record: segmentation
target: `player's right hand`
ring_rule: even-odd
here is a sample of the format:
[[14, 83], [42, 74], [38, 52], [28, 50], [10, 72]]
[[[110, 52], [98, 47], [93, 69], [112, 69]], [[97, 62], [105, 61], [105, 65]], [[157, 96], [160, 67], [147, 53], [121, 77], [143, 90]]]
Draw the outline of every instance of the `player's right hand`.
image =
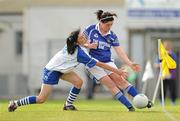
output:
[[84, 47], [91, 49], [96, 49], [98, 45], [98, 43], [87, 43], [83, 45], [86, 46]]
[[133, 63], [129, 66], [136, 72], [140, 72], [141, 70], [141, 68], [139, 64]]

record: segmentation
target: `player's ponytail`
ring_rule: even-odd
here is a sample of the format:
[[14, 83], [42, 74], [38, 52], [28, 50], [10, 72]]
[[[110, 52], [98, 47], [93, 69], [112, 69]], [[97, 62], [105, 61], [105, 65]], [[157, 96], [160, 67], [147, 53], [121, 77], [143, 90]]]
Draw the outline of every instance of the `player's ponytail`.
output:
[[97, 10], [99, 11], [95, 12], [96, 15], [98, 20], [100, 20], [103, 13], [103, 10]]
[[103, 10], [99, 10], [96, 12], [97, 18], [98, 20], [103, 23], [107, 23], [107, 22], [115, 20], [114, 19], [114, 15], [116, 17], [118, 16], [114, 13], [107, 12], [103, 12]]
[[77, 30], [72, 32], [71, 33], [67, 39], [67, 42], [66, 40], [68, 54], [71, 54], [72, 55], [75, 51], [77, 47], [77, 42], [80, 31], [80, 29]]

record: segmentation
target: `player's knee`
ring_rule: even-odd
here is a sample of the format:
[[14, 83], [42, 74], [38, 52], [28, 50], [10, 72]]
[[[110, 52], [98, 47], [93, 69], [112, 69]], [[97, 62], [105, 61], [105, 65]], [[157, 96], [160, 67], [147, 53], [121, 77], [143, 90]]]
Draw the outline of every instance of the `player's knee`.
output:
[[115, 83], [110, 82], [107, 84], [107, 88], [108, 87], [112, 90], [113, 90], [118, 87], [114, 84]]
[[74, 82], [74, 86], [78, 88], [82, 88], [81, 87], [83, 83], [83, 81], [81, 80], [76, 81]]
[[44, 97], [39, 97], [38, 95], [37, 99], [37, 103], [41, 103], [40, 104], [45, 102], [46, 100], [46, 98]]
[[122, 89], [126, 88], [130, 85], [128, 81], [126, 80], [120, 80], [122, 79], [118, 80], [117, 86]]
[[125, 81], [123, 82], [122, 82], [121, 86], [123, 89], [128, 87], [130, 85], [129, 82]]
[[112, 94], [117, 94], [118, 91], [119, 93], [119, 89], [116, 85], [112, 84], [112, 85], [108, 87]]

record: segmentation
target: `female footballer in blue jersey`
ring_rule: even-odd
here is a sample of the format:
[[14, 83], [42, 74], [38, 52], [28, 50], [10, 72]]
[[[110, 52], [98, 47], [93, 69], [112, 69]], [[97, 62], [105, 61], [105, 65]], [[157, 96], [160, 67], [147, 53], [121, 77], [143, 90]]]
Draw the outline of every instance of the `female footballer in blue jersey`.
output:
[[[139, 65], [132, 62], [128, 57], [120, 45], [120, 44], [116, 35], [111, 29], [112, 26], [114, 21], [114, 16], [117, 17], [116, 13], [105, 12], [99, 9], [96, 13], [99, 23], [97, 24], [91, 25], [86, 28], [83, 32], [86, 38], [89, 42], [90, 43], [97, 43], [97, 48], [95, 49], [90, 49], [89, 51], [89, 55], [91, 55], [91, 56], [99, 61], [103, 62], [115, 68], [117, 68], [117, 67], [114, 63], [111, 58], [111, 48], [113, 47], [118, 56], [119, 57], [128, 65], [135, 71], [138, 72], [140, 71], [140, 67]], [[118, 75], [100, 67], [94, 66], [94, 67], [87, 69], [93, 76], [103, 84], [105, 84], [109, 89], [115, 97], [117, 99], [126, 106], [129, 110], [130, 111], [135, 111], [135, 110], [131, 103], [127, 100], [121, 91], [126, 91], [129, 94], [133, 97], [134, 97], [138, 94], [137, 90], [122, 77]], [[151, 103], [149, 100], [149, 105], [148, 103], [147, 107], [151, 107]]]
[[69, 95], [67, 99], [63, 109], [66, 110], [77, 110], [73, 104], [73, 103], [80, 91], [81, 87], [83, 83], [82, 79], [71, 69], [73, 69], [80, 63], [81, 63], [85, 64], [87, 68], [91, 68], [95, 66], [98, 66], [114, 72], [118, 74], [119, 75], [126, 76], [126, 73], [125, 73], [121, 70], [112, 67], [108, 65], [98, 61], [90, 57], [82, 50], [82, 46], [80, 45], [84, 45], [84, 42], [88, 47], [92, 47], [95, 45], [91, 44], [87, 45], [86, 40], [83, 34], [80, 34], [80, 30], [75, 30], [77, 31], [72, 32], [69, 37], [68, 37], [66, 42], [66, 46], [53, 57], [45, 67], [44, 70], [43, 74], [41, 90], [38, 96], [30, 96], [17, 100], [11, 101], [9, 102], [8, 111], [11, 112], [16, 111], [17, 107], [30, 104], [34, 104], [38, 103], [39, 104], [44, 103], [51, 92], [52, 90], [53, 85], [59, 84], [58, 83], [60, 78], [64, 80], [73, 84], [73, 86], [69, 93]]

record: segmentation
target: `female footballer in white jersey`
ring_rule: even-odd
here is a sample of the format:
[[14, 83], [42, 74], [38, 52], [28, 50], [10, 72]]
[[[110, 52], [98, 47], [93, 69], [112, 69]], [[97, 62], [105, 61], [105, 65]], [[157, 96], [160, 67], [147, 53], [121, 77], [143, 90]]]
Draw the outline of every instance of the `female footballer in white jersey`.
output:
[[[89, 42], [90, 43], [96, 43], [98, 44], [96, 49], [90, 49], [89, 51], [89, 55], [91, 55], [91, 56], [99, 61], [103, 62], [115, 68], [117, 68], [111, 58], [111, 48], [113, 47], [118, 56], [128, 65], [135, 71], [138, 72], [140, 71], [140, 67], [139, 65], [132, 62], [128, 57], [120, 45], [118, 41], [118, 39], [116, 35], [111, 29], [112, 26], [114, 21], [114, 16], [117, 17], [116, 13], [105, 12], [99, 9], [96, 13], [99, 23], [97, 24], [91, 25], [86, 28], [83, 32], [86, 38]], [[134, 87], [130, 84], [123, 78], [115, 73], [112, 73], [112, 72], [97, 66], [88, 69], [89, 73], [91, 73], [98, 81], [99, 79], [101, 83], [106, 85], [115, 97], [117, 99], [126, 106], [129, 110], [129, 111], [133, 111], [135, 110], [129, 101], [125, 98], [123, 94], [119, 89], [119, 88], [123, 91], [125, 91], [133, 97], [137, 95], [138, 93]], [[147, 107], [151, 107], [151, 103], [150, 101]], [[116, 85], [113, 84], [115, 83]]]
[[[86, 64], [85, 65], [89, 68], [91, 68], [96, 65], [97, 66], [101, 67], [114, 72], [118, 74], [119, 75], [126, 76], [126, 73], [125, 73], [121, 70], [112, 67], [108, 65], [101, 62], [99, 62], [94, 59], [90, 57], [82, 50], [81, 45], [82, 45], [87, 42], [83, 35], [84, 34], [80, 34], [80, 30], [75, 30], [77, 31], [72, 32], [69, 37], [68, 37], [66, 42], [66, 46], [53, 57], [45, 67], [43, 74], [41, 90], [38, 96], [30, 96], [17, 100], [11, 101], [9, 102], [8, 111], [11, 112], [16, 111], [17, 107], [30, 104], [34, 104], [38, 103], [39, 104], [44, 103], [51, 92], [52, 90], [53, 85], [59, 84], [58, 83], [60, 78], [64, 80], [73, 84], [73, 86], [70, 91], [66, 102], [63, 109], [66, 110], [77, 110], [73, 104], [73, 103], [80, 91], [81, 87], [83, 83], [82, 79], [72, 70], [80, 63]], [[86, 43], [86, 46], [93, 47], [93, 43], [92, 45], [87, 45]]]

